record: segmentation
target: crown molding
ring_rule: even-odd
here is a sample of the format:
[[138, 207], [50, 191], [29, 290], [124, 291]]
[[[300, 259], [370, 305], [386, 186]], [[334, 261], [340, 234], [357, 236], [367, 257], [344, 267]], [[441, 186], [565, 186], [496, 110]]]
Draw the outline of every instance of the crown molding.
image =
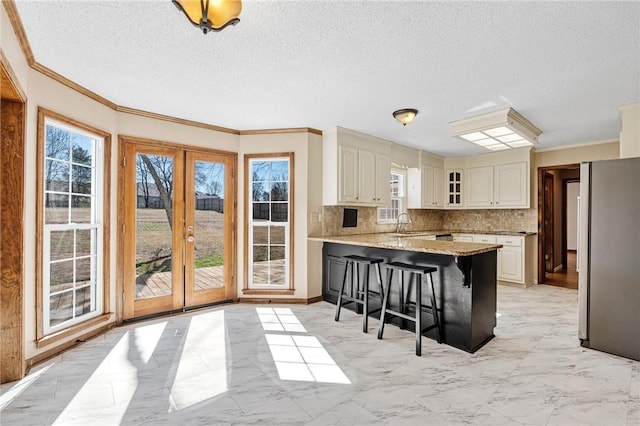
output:
[[277, 134], [290, 133], [309, 133], [318, 135], [322, 136], [322, 131], [313, 128], [303, 127], [298, 128], [291, 128], [269, 129], [247, 130], [243, 130], [239, 131], [240, 136], [249, 135]]

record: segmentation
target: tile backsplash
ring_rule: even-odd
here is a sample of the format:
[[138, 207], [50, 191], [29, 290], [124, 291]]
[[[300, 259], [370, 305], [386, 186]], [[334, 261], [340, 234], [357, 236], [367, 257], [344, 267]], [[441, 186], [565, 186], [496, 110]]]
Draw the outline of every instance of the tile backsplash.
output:
[[[537, 231], [537, 209], [471, 210], [445, 210], [409, 209], [409, 214], [413, 223], [406, 229], [411, 230], [455, 230], [478, 231]], [[373, 207], [358, 207], [357, 227], [342, 228], [344, 206], [323, 206], [323, 235], [349, 235], [369, 233], [395, 232], [395, 224], [377, 224], [377, 209]]]
[[[323, 235], [349, 235], [369, 233], [395, 232], [395, 224], [377, 224], [377, 208], [373, 207], [357, 207], [357, 227], [342, 228], [344, 206], [324, 206], [323, 211]], [[442, 229], [442, 211], [434, 210], [414, 209], [409, 209], [408, 213], [412, 220], [412, 224], [407, 227], [407, 230], [431, 230]]]
[[537, 232], [537, 209], [496, 209], [492, 210], [484, 209], [476, 210], [442, 210], [443, 216], [443, 230], [494, 231], [522, 231]]

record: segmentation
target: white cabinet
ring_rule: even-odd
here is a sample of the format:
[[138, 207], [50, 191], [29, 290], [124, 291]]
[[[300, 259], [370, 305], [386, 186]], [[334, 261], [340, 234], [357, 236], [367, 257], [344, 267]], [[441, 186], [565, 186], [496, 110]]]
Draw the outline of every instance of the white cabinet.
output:
[[323, 205], [369, 206], [375, 207], [388, 205], [390, 200], [391, 148], [391, 143], [387, 141], [357, 132], [337, 127], [323, 134]]
[[463, 206], [463, 184], [462, 179], [464, 174], [462, 169], [447, 169], [446, 173], [445, 196], [445, 206], [448, 208], [459, 208]]
[[529, 207], [528, 174], [529, 176], [528, 164], [524, 162], [500, 165], [495, 166], [494, 181], [495, 187], [494, 196], [495, 207]]
[[390, 157], [384, 155], [376, 154], [375, 159], [376, 168], [375, 173], [375, 184], [376, 204], [379, 205], [386, 206], [390, 204], [390, 186], [391, 162]]
[[443, 206], [443, 185], [444, 173], [443, 169], [430, 166], [422, 165], [422, 207], [427, 208], [439, 208]]
[[429, 165], [422, 164], [420, 169], [409, 169], [408, 176], [409, 181], [408, 184], [408, 208], [426, 208], [431, 209], [438, 208], [442, 208], [444, 204], [444, 169]]
[[523, 283], [524, 254], [523, 245], [524, 237], [497, 237], [497, 243], [504, 246], [498, 250], [497, 259], [497, 279], [499, 280]]
[[472, 208], [529, 208], [529, 173], [527, 161], [508, 164], [503, 164], [492, 166], [475, 167], [467, 169], [466, 194], [466, 206]]
[[338, 147], [339, 155], [339, 168], [338, 173], [339, 191], [338, 198], [339, 202], [347, 203], [350, 202], [357, 202], [359, 197], [359, 186], [358, 167], [359, 163], [358, 158], [358, 149], [343, 145]]
[[466, 205], [469, 207], [480, 208], [493, 207], [493, 166], [486, 166], [482, 167], [469, 168], [467, 171], [466, 200]]

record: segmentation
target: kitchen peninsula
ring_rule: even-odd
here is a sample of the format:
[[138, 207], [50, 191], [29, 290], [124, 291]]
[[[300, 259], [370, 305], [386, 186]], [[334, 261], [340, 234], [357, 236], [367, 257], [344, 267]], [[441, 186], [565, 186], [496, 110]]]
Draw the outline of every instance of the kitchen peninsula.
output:
[[[439, 314], [443, 329], [442, 343], [473, 353], [493, 337], [493, 330], [496, 324], [496, 273], [497, 251], [502, 245], [437, 240], [433, 240], [431, 235], [382, 233], [345, 236], [330, 236], [309, 238], [323, 242], [323, 299], [331, 303], [336, 303], [345, 268], [344, 255], [356, 255], [383, 258], [382, 270], [383, 280], [386, 279], [384, 263], [396, 261], [437, 267], [438, 271], [433, 276]], [[398, 306], [398, 286], [393, 286], [389, 299], [390, 307]], [[371, 267], [370, 286], [371, 290], [380, 291], [374, 269]], [[380, 301], [375, 297], [370, 297], [371, 311], [380, 308]], [[435, 339], [435, 329], [424, 333], [427, 337]], [[423, 297], [426, 304], [429, 296], [425, 290]], [[400, 319], [393, 319], [392, 323], [399, 325]], [[351, 304], [345, 307], [352, 309]], [[407, 328], [412, 329], [410, 323]]]

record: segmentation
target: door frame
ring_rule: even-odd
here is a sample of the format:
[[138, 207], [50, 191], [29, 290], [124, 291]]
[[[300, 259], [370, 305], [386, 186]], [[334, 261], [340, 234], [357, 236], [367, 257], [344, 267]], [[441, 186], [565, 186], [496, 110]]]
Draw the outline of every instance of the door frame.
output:
[[152, 147], [171, 149], [197, 153], [227, 156], [231, 158], [228, 174], [233, 178], [228, 191], [234, 196], [230, 204], [229, 219], [224, 223], [229, 225], [230, 241], [225, 241], [233, 257], [229, 260], [231, 264], [230, 268], [232, 272], [228, 279], [228, 293], [232, 302], [237, 301], [237, 216], [237, 162], [238, 154], [234, 152], [206, 148], [190, 145], [124, 135], [118, 135], [118, 166], [117, 207], [117, 245], [116, 268], [116, 324], [121, 325], [124, 320], [125, 298], [125, 263], [124, 252], [126, 242], [125, 235], [125, 186], [126, 182], [125, 169], [126, 148], [127, 144], [145, 145]]
[[[544, 284], [546, 280], [545, 255], [545, 243], [548, 237], [544, 228], [545, 199], [544, 194], [544, 177], [545, 173], [554, 170], [562, 171], [565, 170], [575, 169], [580, 167], [580, 163], [570, 163], [561, 165], [542, 167], [538, 167], [538, 247], [537, 284]], [[565, 215], [566, 211], [562, 211], [563, 215]]]

